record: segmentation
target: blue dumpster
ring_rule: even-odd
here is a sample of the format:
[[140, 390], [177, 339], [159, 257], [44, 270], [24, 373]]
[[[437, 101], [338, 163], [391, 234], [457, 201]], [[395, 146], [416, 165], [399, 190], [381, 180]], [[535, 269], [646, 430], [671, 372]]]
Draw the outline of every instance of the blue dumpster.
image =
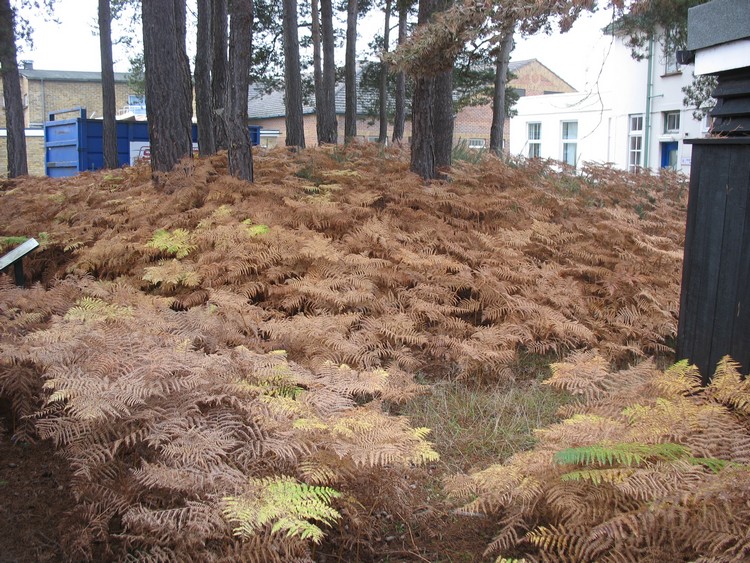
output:
[[[82, 171], [103, 169], [103, 120], [88, 119], [84, 107], [50, 112], [44, 127], [45, 145], [45, 174], [50, 177], [61, 177], [72, 176]], [[148, 123], [143, 121], [119, 121], [116, 126], [117, 132], [118, 162], [120, 166], [131, 164], [134, 147], [142, 146], [149, 142]], [[260, 145], [260, 126], [249, 126], [252, 144]], [[77, 112], [76, 118], [56, 119], [59, 114]], [[197, 142], [197, 125], [193, 124], [192, 129], [193, 143]]]

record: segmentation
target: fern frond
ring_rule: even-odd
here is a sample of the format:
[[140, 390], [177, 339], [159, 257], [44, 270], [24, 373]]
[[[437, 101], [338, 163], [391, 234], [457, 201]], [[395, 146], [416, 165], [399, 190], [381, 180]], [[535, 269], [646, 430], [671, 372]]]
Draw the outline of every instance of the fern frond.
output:
[[155, 231], [151, 239], [145, 244], [149, 248], [153, 248], [162, 252], [173, 255], [177, 258], [183, 258], [195, 249], [195, 245], [191, 244], [191, 233], [187, 230], [178, 228], [170, 232], [168, 230], [162, 229]]
[[586, 447], [570, 448], [557, 452], [554, 457], [555, 461], [560, 464], [593, 465], [601, 466], [619, 464], [629, 467], [641, 465], [647, 461], [658, 460], [674, 460], [690, 456], [690, 451], [683, 445], [671, 443], [652, 444], [632, 443], [615, 443], [613, 444], [598, 444]]
[[82, 297], [65, 315], [65, 320], [78, 320], [86, 322], [93, 322], [128, 318], [132, 317], [133, 309], [130, 307], [107, 303], [98, 298]]
[[589, 481], [595, 485], [599, 485], [603, 483], [617, 484], [625, 480], [634, 473], [634, 469], [616, 468], [609, 468], [605, 469], [582, 470], [565, 473], [561, 477], [561, 481]]
[[177, 286], [191, 287], [198, 287], [201, 283], [202, 279], [199, 273], [189, 264], [174, 259], [170, 261], [162, 261], [156, 266], [146, 267], [142, 279], [154, 285], [160, 285], [166, 289], [171, 289]]
[[729, 356], [725, 356], [718, 364], [713, 378], [707, 390], [707, 394], [716, 400], [727, 405], [731, 405], [736, 410], [746, 415], [750, 415], [750, 378], [742, 377], [740, 371], [740, 367], [739, 363], [732, 360]]
[[297, 482], [287, 476], [250, 481], [246, 493], [238, 497], [226, 497], [223, 501], [223, 511], [226, 518], [234, 524], [234, 534], [241, 537], [252, 537], [259, 529], [268, 524], [272, 524], [272, 533], [283, 531], [290, 536], [296, 536], [319, 543], [323, 538], [324, 534], [320, 527], [310, 521], [331, 525], [342, 516], [330, 506], [333, 499], [341, 496], [338, 492], [328, 487], [313, 486]]

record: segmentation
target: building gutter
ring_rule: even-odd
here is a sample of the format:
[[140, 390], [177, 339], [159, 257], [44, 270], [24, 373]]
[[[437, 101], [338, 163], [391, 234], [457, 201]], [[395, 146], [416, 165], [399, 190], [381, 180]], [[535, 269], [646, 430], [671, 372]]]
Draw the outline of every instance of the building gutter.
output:
[[653, 83], [653, 69], [654, 41], [653, 36], [649, 36], [648, 61], [648, 74], [647, 81], [646, 104], [644, 130], [644, 147], [643, 152], [644, 158], [643, 166], [646, 170], [650, 168], [650, 163], [651, 117], [651, 106]]

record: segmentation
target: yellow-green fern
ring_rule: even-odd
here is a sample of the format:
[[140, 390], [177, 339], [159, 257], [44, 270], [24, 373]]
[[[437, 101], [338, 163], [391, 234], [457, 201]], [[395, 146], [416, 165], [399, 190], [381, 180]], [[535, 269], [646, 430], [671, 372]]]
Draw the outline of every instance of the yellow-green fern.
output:
[[332, 500], [340, 496], [338, 492], [331, 488], [300, 483], [289, 477], [281, 477], [250, 480], [247, 492], [241, 496], [224, 498], [224, 515], [233, 525], [234, 535], [242, 537], [251, 537], [265, 526], [270, 524], [272, 533], [285, 532], [287, 536], [295, 536], [318, 543], [324, 538], [324, 531], [315, 522], [330, 526], [341, 516], [331, 505]]
[[171, 232], [167, 230], [160, 229], [155, 232], [152, 238], [145, 246], [156, 249], [169, 254], [173, 255], [177, 258], [182, 258], [188, 255], [195, 247], [191, 242], [191, 235], [189, 231], [178, 228]]

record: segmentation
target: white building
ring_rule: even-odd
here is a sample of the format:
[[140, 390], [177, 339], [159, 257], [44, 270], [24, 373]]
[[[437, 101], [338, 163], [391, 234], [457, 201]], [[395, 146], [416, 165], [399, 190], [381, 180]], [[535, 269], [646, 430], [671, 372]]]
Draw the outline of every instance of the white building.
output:
[[684, 143], [684, 139], [704, 136], [707, 131], [706, 122], [693, 119], [693, 108], [684, 108], [682, 87], [693, 81], [692, 65], [681, 67], [676, 63], [675, 52], [666, 52], [659, 40], [648, 46], [647, 55], [642, 61], [635, 60], [622, 37], [602, 32], [601, 36], [592, 47], [591, 56], [595, 63], [589, 63], [590, 73], [584, 92], [579, 93], [521, 97], [516, 106], [518, 115], [510, 120], [510, 152], [515, 155], [555, 159], [580, 167], [582, 162], [610, 163], [621, 169], [636, 170], [639, 166], [653, 169], [670, 168], [690, 174], [691, 146]]

